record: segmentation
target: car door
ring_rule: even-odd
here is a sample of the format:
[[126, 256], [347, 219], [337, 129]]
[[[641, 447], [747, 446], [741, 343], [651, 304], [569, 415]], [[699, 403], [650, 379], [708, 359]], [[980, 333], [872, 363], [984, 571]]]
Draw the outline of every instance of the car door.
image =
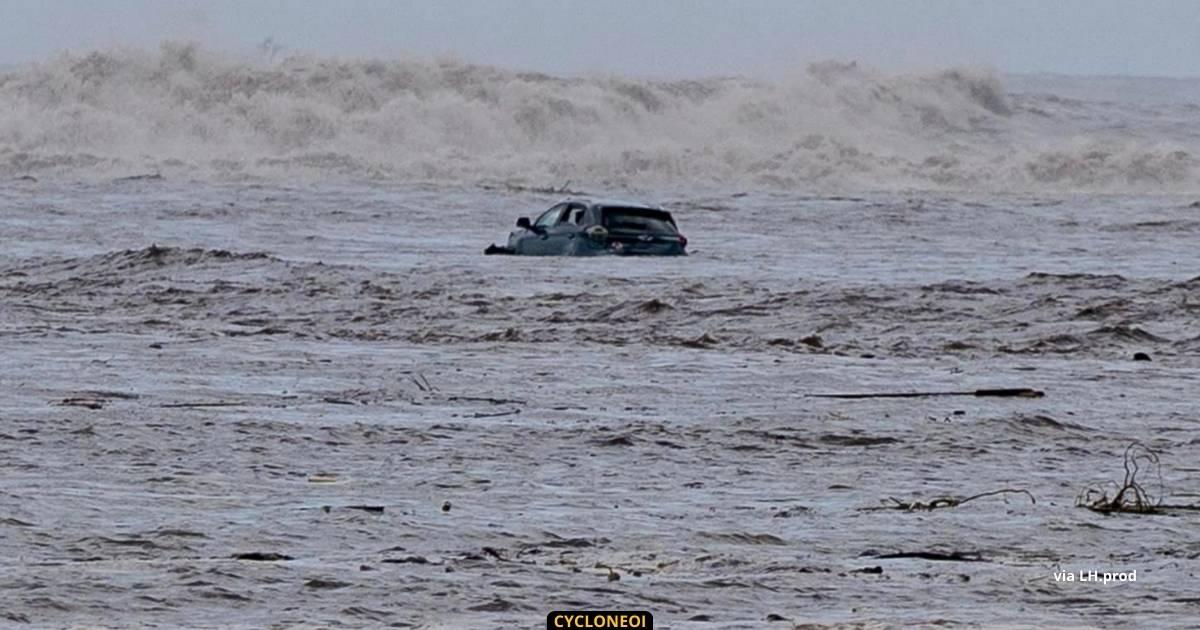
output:
[[517, 254], [534, 255], [550, 255], [560, 253], [554, 250], [554, 245], [550, 239], [550, 229], [557, 225], [568, 204], [562, 202], [552, 207], [540, 215], [529, 230], [523, 230], [516, 237], [515, 249]]
[[557, 255], [565, 255], [575, 253], [574, 240], [580, 236], [582, 219], [586, 206], [580, 203], [569, 203], [561, 213], [554, 224], [547, 229], [545, 243], [547, 253]]

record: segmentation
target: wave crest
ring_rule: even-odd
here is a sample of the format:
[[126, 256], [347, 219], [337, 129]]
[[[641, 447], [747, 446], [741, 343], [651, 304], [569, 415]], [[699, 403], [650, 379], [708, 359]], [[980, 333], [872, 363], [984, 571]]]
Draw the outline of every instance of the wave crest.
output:
[[109, 175], [148, 170], [199, 177], [282, 177], [342, 175], [423, 180], [545, 182], [571, 181], [599, 186], [684, 185], [807, 187], [837, 189], [946, 188], [1053, 190], [1197, 189], [1199, 166], [1193, 147], [1135, 133], [1096, 135], [1076, 124], [1075, 101], [1051, 95], [1014, 100], [994, 72], [959, 68], [918, 75], [887, 75], [849, 63], [817, 63], [791, 78], [772, 82], [729, 77], [657, 82], [619, 77], [563, 78], [444, 60], [362, 60], [295, 56], [276, 62], [240, 60], [190, 44], [166, 43], [157, 52], [119, 49], [64, 56], [0, 75], [0, 172], [13, 176], [30, 174]]

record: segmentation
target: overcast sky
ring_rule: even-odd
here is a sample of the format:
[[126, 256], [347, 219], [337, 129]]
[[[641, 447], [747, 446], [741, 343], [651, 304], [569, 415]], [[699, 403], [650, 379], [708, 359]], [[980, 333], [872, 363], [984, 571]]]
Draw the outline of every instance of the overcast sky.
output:
[[604, 72], [661, 77], [731, 74], [771, 75], [808, 62], [830, 59], [854, 61], [889, 70], [923, 69], [952, 65], [989, 65], [1002, 71], [1173, 76], [1200, 76], [1200, 0], [422, 0], [0, 0], [0, 64], [38, 60], [63, 49], [78, 52], [115, 46], [154, 47], [165, 39], [198, 41], [217, 49], [251, 53], [267, 36], [290, 50], [349, 56], [454, 55], [465, 60], [562, 74]]

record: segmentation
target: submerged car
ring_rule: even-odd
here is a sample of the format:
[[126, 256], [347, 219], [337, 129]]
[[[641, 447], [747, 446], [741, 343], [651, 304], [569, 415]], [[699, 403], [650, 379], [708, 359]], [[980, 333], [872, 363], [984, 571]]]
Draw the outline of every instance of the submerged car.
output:
[[659, 206], [619, 201], [568, 199], [557, 204], [545, 211], [532, 223], [526, 216], [517, 220], [516, 229], [510, 233], [506, 247], [491, 245], [485, 250], [487, 254], [587, 256], [596, 255], [686, 255], [687, 238], [680, 233], [672, 215]]

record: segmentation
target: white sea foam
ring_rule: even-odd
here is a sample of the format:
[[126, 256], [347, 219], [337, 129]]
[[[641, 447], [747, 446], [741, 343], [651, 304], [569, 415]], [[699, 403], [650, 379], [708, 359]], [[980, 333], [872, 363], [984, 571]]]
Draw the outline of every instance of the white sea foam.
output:
[[667, 82], [613, 77], [560, 78], [445, 60], [370, 60], [293, 57], [276, 62], [238, 59], [191, 45], [166, 43], [158, 51], [112, 50], [70, 54], [0, 74], [0, 175], [89, 178], [148, 172], [205, 179], [357, 177], [466, 182], [506, 181], [540, 185], [726, 187], [829, 189], [944, 189], [1131, 192], [1200, 190], [1200, 113], [1195, 82], [1028, 77], [1010, 81], [983, 69], [951, 69], [922, 74], [886, 75], [854, 64], [818, 63], [779, 81], [715, 78]]

